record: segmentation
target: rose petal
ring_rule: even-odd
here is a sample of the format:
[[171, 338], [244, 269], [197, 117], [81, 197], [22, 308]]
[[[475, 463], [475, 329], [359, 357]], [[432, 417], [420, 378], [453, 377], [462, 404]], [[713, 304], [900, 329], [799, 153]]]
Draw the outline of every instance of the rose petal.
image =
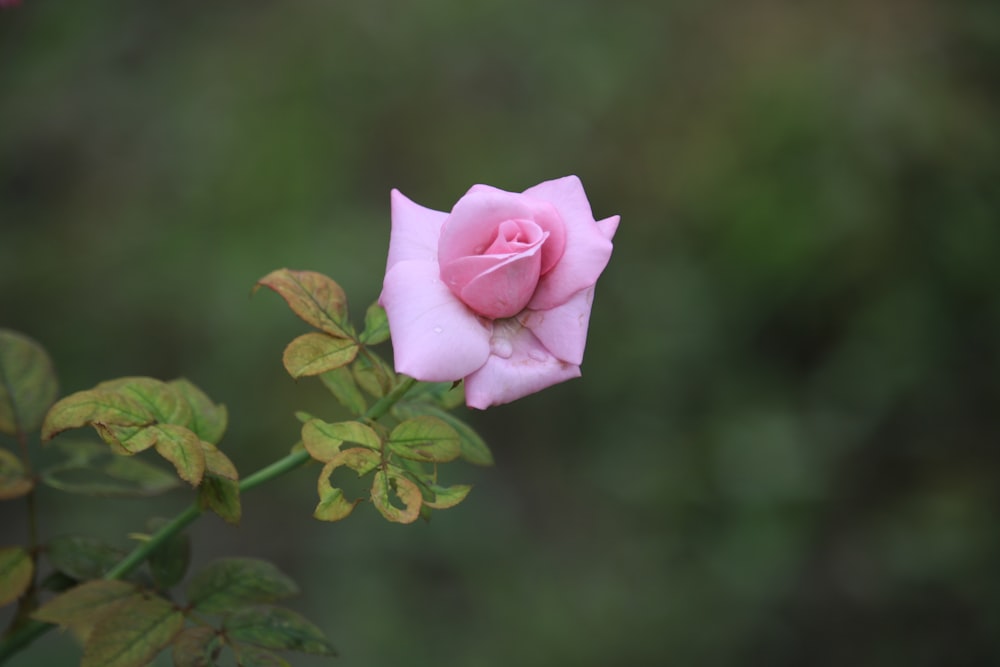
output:
[[527, 310], [516, 318], [537, 337], [540, 342], [552, 355], [565, 362], [579, 365], [582, 361], [584, 353], [594, 292], [592, 287], [579, 292], [562, 305], [545, 311]]
[[483, 185], [475, 185], [456, 204], [442, 227], [438, 249], [438, 257], [442, 265], [461, 257], [483, 254], [493, 244], [499, 226], [506, 221], [530, 221], [549, 234], [543, 249], [542, 260], [542, 274], [553, 268], [563, 255], [566, 235], [564, 224], [555, 208], [547, 202]]
[[391, 193], [391, 216], [392, 224], [387, 264], [387, 271], [399, 262], [409, 260], [436, 261], [441, 228], [448, 214], [423, 207], [410, 200], [395, 188]]
[[609, 261], [612, 249], [609, 233], [613, 234], [616, 223], [609, 222], [615, 218], [609, 218], [600, 225], [594, 220], [586, 195], [578, 178], [573, 175], [559, 179], [544, 182], [526, 190], [524, 194], [550, 202], [555, 206], [565, 225], [566, 245], [561, 259], [550, 272], [542, 276], [535, 295], [529, 305], [531, 310], [546, 310], [564, 303], [580, 290], [593, 286]]
[[465, 379], [466, 404], [470, 407], [480, 409], [509, 402], [580, 375], [580, 366], [562, 361], [553, 356], [528, 329], [522, 327], [514, 320], [508, 320], [494, 328], [493, 350], [501, 354], [491, 354], [484, 365]]
[[453, 261], [442, 269], [441, 276], [449, 288], [458, 295], [461, 301], [478, 313], [491, 319], [509, 318], [522, 311], [532, 297], [539, 278], [541, 260], [540, 255], [541, 241], [525, 252], [508, 257], [484, 256], [470, 256]]
[[459, 380], [483, 366], [489, 355], [490, 330], [440, 281], [437, 262], [411, 261], [399, 261], [387, 271], [379, 303], [386, 309], [393, 345], [396, 371], [423, 381], [436, 382]]
[[599, 228], [606, 238], [610, 241], [613, 237], [618, 227], [620, 220], [620, 216], [616, 215], [596, 222]]

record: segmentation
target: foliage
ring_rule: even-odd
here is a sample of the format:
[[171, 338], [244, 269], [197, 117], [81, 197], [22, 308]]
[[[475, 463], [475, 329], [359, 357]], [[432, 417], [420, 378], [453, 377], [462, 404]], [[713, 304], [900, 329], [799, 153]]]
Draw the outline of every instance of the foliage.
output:
[[393, 414], [397, 423], [390, 429], [383, 423], [364, 419], [369, 400], [383, 399], [404, 384], [387, 363], [369, 347], [388, 340], [388, 325], [384, 310], [375, 303], [366, 310], [364, 331], [357, 335], [349, 322], [346, 296], [335, 282], [317, 273], [279, 269], [258, 281], [278, 293], [298, 317], [320, 331], [300, 335], [286, 349], [282, 360], [292, 378], [319, 375], [331, 394], [358, 420], [331, 423], [308, 417], [302, 428], [302, 442], [312, 458], [324, 464], [318, 483], [319, 502], [313, 515], [320, 520], [337, 521], [347, 517], [362, 499], [347, 499], [342, 489], [332, 485], [330, 477], [338, 468], [347, 467], [361, 477], [371, 476], [370, 500], [383, 517], [392, 522], [411, 523], [419, 517], [429, 518], [431, 509], [444, 509], [460, 503], [472, 488], [466, 485], [440, 486], [437, 465], [462, 458], [472, 463], [487, 465], [493, 462], [482, 440], [469, 427], [453, 416], [446, 416], [445, 410], [463, 401], [459, 384], [435, 383], [413, 397], [394, 402]]
[[[128, 498], [164, 492], [184, 483], [194, 488], [195, 504], [172, 520], [150, 519], [145, 532], [130, 535], [139, 543], [130, 551], [85, 535], [61, 535], [41, 544], [33, 527], [28, 545], [0, 546], [0, 605], [19, 601], [18, 611], [0, 648], [0, 662], [55, 624], [70, 630], [83, 644], [82, 667], [141, 667], [169, 649], [177, 667], [210, 667], [228, 652], [242, 666], [288, 665], [275, 650], [334, 656], [337, 652], [321, 630], [296, 612], [274, 604], [299, 593], [299, 585], [269, 562], [247, 557], [221, 559], [188, 576], [192, 546], [183, 529], [207, 510], [236, 525], [242, 515], [241, 492], [314, 459], [322, 464], [315, 518], [329, 522], [346, 518], [363, 498], [349, 500], [330, 478], [341, 466], [371, 477], [369, 499], [384, 518], [403, 524], [459, 504], [472, 486], [439, 484], [438, 465], [462, 458], [481, 466], [493, 460], [476, 432], [446, 411], [461, 402], [461, 390], [454, 386], [426, 386], [403, 398], [417, 383], [399, 375], [370, 348], [389, 339], [385, 312], [375, 304], [367, 310], [360, 335], [349, 322], [346, 295], [337, 283], [319, 273], [281, 269], [258, 281], [281, 295], [298, 317], [318, 330], [296, 337], [285, 350], [282, 361], [292, 378], [320, 376], [330, 395], [356, 418], [332, 423], [303, 414], [302, 447], [242, 482], [233, 461], [219, 448], [228, 424], [228, 411], [185, 378], [164, 381], [148, 377], [125, 377], [106, 381], [56, 400], [56, 376], [48, 356], [38, 343], [18, 333], [0, 330], [0, 430], [16, 437], [22, 454], [0, 448], [0, 499], [28, 497], [29, 520], [34, 527], [36, 482], [62, 493]], [[34, 475], [29, 440], [37, 436], [41, 443], [53, 442], [56, 461]], [[103, 443], [64, 437], [64, 432], [89, 427]], [[178, 587], [183, 587], [186, 603], [178, 602]]]

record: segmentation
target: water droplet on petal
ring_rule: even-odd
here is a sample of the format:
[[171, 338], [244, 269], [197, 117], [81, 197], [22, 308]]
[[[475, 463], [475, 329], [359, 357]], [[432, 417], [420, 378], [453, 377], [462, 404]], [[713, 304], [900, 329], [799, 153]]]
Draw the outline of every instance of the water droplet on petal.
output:
[[434, 326], [433, 331], [435, 334], [441, 334], [443, 331], [444, 330], [440, 327], [435, 327]]
[[505, 359], [507, 359], [511, 357], [513, 353], [513, 346], [509, 340], [502, 338], [493, 337], [490, 341], [490, 345], [491, 353], [496, 356]]

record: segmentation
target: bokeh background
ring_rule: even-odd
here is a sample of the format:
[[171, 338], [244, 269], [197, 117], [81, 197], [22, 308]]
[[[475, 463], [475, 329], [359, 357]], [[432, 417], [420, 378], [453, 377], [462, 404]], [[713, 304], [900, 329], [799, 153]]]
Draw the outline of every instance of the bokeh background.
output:
[[[388, 192], [393, 186], [430, 208], [445, 210], [474, 182], [515, 190], [574, 172], [582, 178], [597, 216], [622, 215], [613, 259], [598, 287], [583, 378], [469, 418], [494, 446], [496, 468], [453, 467], [452, 476], [477, 485], [464, 505], [409, 528], [386, 524], [366, 505], [341, 525], [312, 521], [315, 471], [300, 471], [247, 498], [238, 530], [208, 516], [194, 528], [196, 562], [230, 554], [271, 558], [309, 588], [293, 605], [325, 628], [351, 667], [394, 665], [858, 665], [996, 665], [1000, 658], [1000, 5], [992, 0], [711, 1], [457, 0], [63, 2], [27, 0], [0, 13], [0, 325], [32, 335], [51, 351], [65, 394], [121, 375], [186, 376], [229, 407], [232, 419], [223, 447], [245, 473], [283, 454], [298, 435], [293, 409], [338, 414], [316, 382], [291, 382], [279, 364], [284, 343], [305, 329], [273, 294], [248, 295], [255, 280], [279, 266], [319, 270], [344, 284], [357, 315], [378, 296], [388, 239]], [[89, 532], [123, 544], [151, 513], [168, 515], [188, 502], [187, 493], [124, 503], [44, 492], [44, 535]], [[53, 633], [12, 665], [73, 665], [73, 641]], [[22, 505], [3, 504], [3, 543], [23, 540]]]

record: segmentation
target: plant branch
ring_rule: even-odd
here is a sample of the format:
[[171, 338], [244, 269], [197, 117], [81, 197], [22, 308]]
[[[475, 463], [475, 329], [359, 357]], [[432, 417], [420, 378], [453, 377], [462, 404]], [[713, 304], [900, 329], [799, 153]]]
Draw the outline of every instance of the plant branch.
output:
[[[194, 503], [157, 531], [147, 540], [141, 543], [105, 574], [104, 579], [113, 580], [123, 578], [139, 566], [162, 544], [198, 519], [204, 511], [198, 504]], [[239, 487], [242, 493], [305, 464], [311, 458], [306, 450], [300, 450], [291, 453], [241, 480]], [[0, 642], [0, 664], [56, 626], [33, 620]], [[402, 375], [402, 380], [386, 395], [369, 408], [359, 421], [376, 421], [387, 413], [417, 382], [412, 378]]]

